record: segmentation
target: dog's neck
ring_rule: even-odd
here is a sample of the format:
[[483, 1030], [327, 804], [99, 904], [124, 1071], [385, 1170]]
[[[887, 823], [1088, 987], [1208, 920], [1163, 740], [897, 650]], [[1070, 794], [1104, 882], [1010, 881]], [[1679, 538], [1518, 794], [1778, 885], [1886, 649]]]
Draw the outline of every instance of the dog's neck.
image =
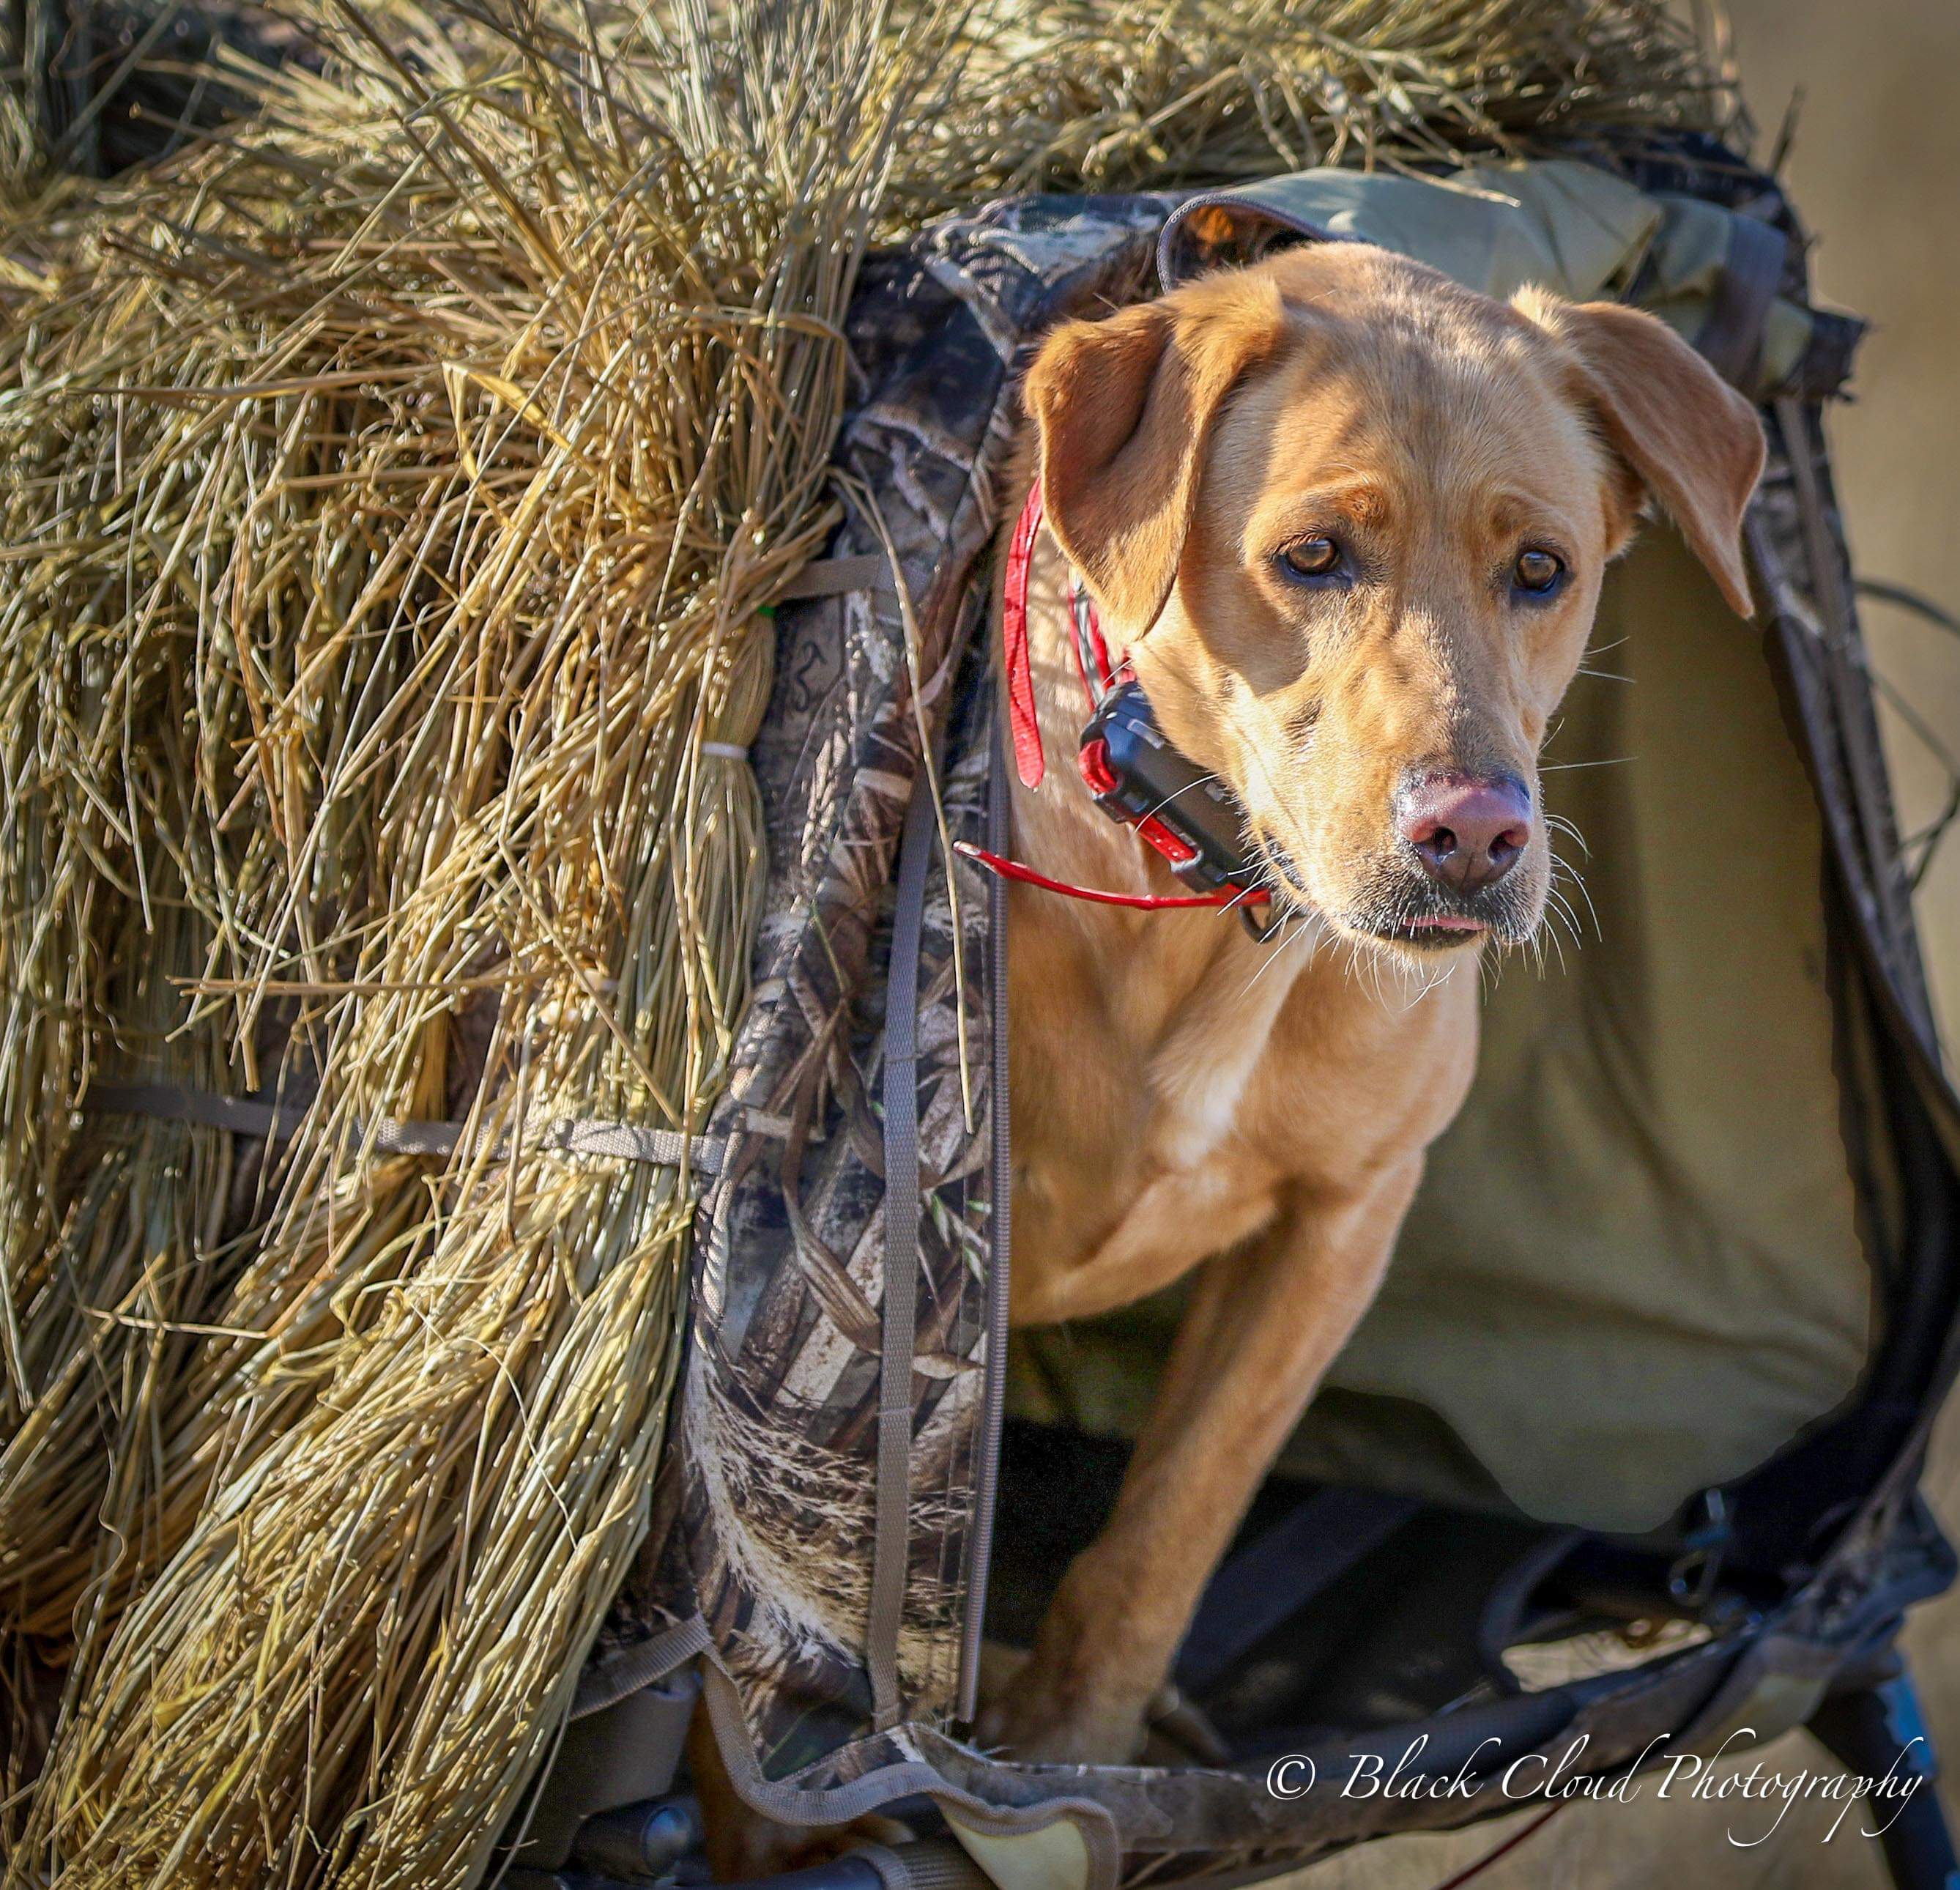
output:
[[[1147, 1061], [1160, 1106], [1151, 1132], [1163, 1160], [1179, 1165], [1203, 1160], [1231, 1130], [1252, 1071], [1268, 1043], [1279, 1010], [1313, 953], [1309, 928], [1295, 924], [1288, 938], [1258, 947], [1233, 912], [1220, 908], [1141, 912], [1084, 902], [1037, 888], [1013, 887], [1014, 931], [1045, 963], [1058, 950], [1099, 991], [1102, 1027], [1115, 1030]], [[1077, 742], [1090, 711], [1072, 650], [1068, 561], [1045, 529], [1037, 536], [1029, 573], [1027, 627], [1030, 672], [1046, 769], [1038, 788], [1012, 779], [1015, 851], [1029, 866], [1064, 883], [1133, 896], [1161, 896], [1187, 891], [1143, 841], [1098, 807], [1077, 770]], [[1120, 628], [1107, 625], [1112, 655], [1120, 649]], [[1007, 713], [1005, 676], [1001, 679], [1000, 708]]]

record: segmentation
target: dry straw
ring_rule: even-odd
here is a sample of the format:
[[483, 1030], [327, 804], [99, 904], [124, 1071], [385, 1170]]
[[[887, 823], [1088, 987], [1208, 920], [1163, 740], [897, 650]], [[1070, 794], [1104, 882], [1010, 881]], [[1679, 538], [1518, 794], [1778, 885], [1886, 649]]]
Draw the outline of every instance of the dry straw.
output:
[[[841, 323], [864, 245], [1002, 187], [1123, 187], [1364, 160], [1405, 163], [1612, 122], [1715, 123], [1726, 106], [1689, 42], [1651, 0], [1072, 1], [1035, 11], [845, 0], [675, 0], [647, 15], [567, 5], [492, 20], [453, 9], [323, 14], [317, 60], [257, 82], [262, 110], [201, 151], [92, 192], [24, 183], [0, 221], [0, 1618], [6, 1640], [8, 1884], [463, 1885], [476, 1876], [555, 1726], [641, 1520], [675, 1361], [695, 1181], [676, 1170], [527, 1147], [526, 1125], [571, 1115], [698, 1131], [726, 1078], [762, 884], [756, 785], [740, 760], [768, 696], [767, 607], [830, 529], [827, 463], [848, 388]], [[305, 1127], [277, 1144], [82, 1108], [90, 1083], [138, 1080], [298, 1101]], [[447, 1158], [379, 1152], [376, 1122], [457, 1115], [476, 1133]]]
[[950, 110], [934, 124], [904, 182], [927, 213], [992, 192], [1045, 189], [1114, 191], [1253, 179], [1319, 164], [1402, 165], [1449, 161], [1468, 151], [1539, 150], [1608, 125], [1621, 134], [1657, 126], [1729, 130], [1739, 113], [1731, 78], [1706, 50], [1715, 36], [1689, 31], [1660, 0], [984, 0], [969, 19], [968, 76]]

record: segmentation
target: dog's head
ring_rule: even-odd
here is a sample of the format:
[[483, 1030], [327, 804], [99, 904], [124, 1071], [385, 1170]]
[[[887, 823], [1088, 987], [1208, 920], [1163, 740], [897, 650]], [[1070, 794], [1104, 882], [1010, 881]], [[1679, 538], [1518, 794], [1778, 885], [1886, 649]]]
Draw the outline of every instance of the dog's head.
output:
[[1421, 953], [1530, 934], [1544, 912], [1551, 864], [1536, 762], [1548, 721], [1582, 660], [1606, 563], [1626, 546], [1647, 499], [1668, 511], [1738, 612], [1751, 610], [1739, 533], [1764, 451], [1755, 412], [1661, 322], [1616, 305], [1573, 305], [1529, 290], [1508, 306], [1459, 287], [1433, 270], [1369, 246], [1322, 242], [1208, 278], [1101, 321], [1067, 323], [1048, 339], [1027, 380], [1051, 528], [1092, 590], [1172, 740], [1235, 791], [1278, 896], [1349, 934]]

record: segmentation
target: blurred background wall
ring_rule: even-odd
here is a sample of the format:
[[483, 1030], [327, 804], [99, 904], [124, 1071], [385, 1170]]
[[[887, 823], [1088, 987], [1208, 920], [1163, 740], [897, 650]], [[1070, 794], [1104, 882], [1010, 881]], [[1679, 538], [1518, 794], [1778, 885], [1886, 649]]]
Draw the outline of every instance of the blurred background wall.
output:
[[[1850, 401], [1829, 416], [1834, 464], [1860, 574], [1902, 584], [1960, 612], [1960, 0], [1728, 0], [1736, 55], [1758, 132], [1758, 161], [1773, 150], [1793, 97], [1800, 102], [1783, 175], [1815, 240], [1812, 264], [1817, 296], [1871, 321]], [[1649, 1794], [1631, 1806], [1576, 1804], [1477, 1878], [1477, 1890], [1636, 1890], [1676, 1883], [1708, 1890], [1880, 1890], [1889, 1879], [1853, 1818], [1829, 1838], [1834, 1807], [1799, 1804], [1770, 1841], [1745, 1849], [1729, 1836], [1754, 1837], [1769, 1821], [1738, 1819], [1732, 1804], [1656, 1800]], [[1300, 1875], [1290, 1890], [1432, 1890], [1500, 1844], [1535, 1811], [1468, 1831], [1376, 1844]], [[1960, 751], [1960, 639], [1869, 602], [1864, 619], [1879, 672], [1955, 751]], [[1942, 1794], [1960, 1826], [1960, 1595], [1920, 1609], [1907, 1635], [1933, 1737], [1948, 1764]], [[1960, 1064], [1960, 824], [1927, 872], [1918, 902], [1923, 937], [1952, 1061]], [[1939, 813], [1947, 778], [1895, 711], [1883, 712], [1903, 829], [1911, 833]], [[1955, 1401], [1937, 1440], [1927, 1487], [1950, 1534], [1960, 1541], [1960, 1400]], [[1758, 1754], [1783, 1771], [1838, 1769], [1806, 1734], [1796, 1732]]]

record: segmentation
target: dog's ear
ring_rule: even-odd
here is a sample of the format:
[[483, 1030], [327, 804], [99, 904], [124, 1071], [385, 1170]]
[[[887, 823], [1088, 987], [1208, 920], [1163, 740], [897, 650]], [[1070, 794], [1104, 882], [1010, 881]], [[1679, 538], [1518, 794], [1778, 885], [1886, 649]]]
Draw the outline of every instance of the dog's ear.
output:
[[1185, 539], [1211, 425], [1231, 387], [1249, 367], [1276, 351], [1285, 330], [1279, 295], [1265, 285], [1219, 284], [1167, 301], [1133, 306], [1100, 321], [1069, 320], [1049, 336], [1028, 374], [1023, 397], [1039, 428], [1039, 468], [1047, 520], [1058, 541], [1113, 622], [1134, 636], [1148, 630], [1168, 600]]
[[[1754, 614], [1740, 537], [1743, 515], [1765, 462], [1765, 442], [1756, 410], [1666, 323], [1645, 313], [1607, 302], [1574, 305], [1529, 289], [1514, 299], [1521, 312], [1564, 340], [1579, 358], [1582, 395], [1608, 443], [1637, 482], [1673, 519], [1733, 609], [1745, 617]], [[1624, 495], [1622, 531], [1630, 531], [1638, 494]]]

